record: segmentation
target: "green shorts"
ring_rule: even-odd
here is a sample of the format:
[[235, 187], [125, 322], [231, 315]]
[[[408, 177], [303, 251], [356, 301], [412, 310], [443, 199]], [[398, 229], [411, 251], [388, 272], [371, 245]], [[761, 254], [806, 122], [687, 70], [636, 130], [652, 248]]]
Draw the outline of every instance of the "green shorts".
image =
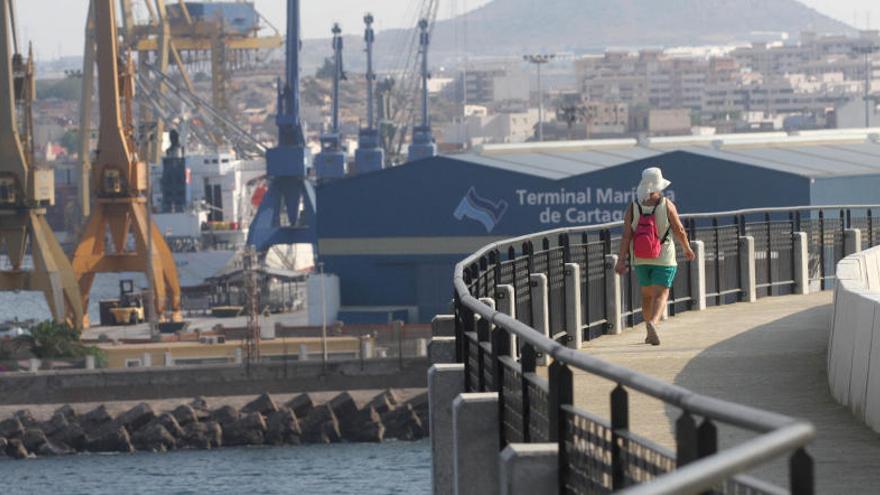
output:
[[634, 267], [640, 286], [663, 286], [671, 289], [677, 272], [677, 266], [638, 265]]

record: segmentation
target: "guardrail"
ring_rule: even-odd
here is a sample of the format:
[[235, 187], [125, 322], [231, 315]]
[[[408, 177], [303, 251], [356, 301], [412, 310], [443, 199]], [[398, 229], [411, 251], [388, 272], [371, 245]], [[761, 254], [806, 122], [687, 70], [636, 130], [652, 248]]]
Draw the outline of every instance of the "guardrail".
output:
[[[499, 447], [514, 443], [557, 443], [559, 493], [603, 493], [622, 490], [626, 493], [786, 493], [780, 488], [740, 474], [751, 468], [788, 454], [791, 493], [813, 494], [813, 462], [805, 448], [815, 435], [812, 425], [796, 419], [704, 396], [579, 352], [580, 342], [641, 322], [639, 294], [633, 274], [621, 277], [613, 272], [623, 224], [614, 224], [555, 230], [488, 245], [456, 266], [454, 277], [455, 359], [464, 365], [464, 392], [498, 392]], [[880, 205], [747, 210], [682, 216], [699, 258], [690, 263], [682, 259], [669, 302], [669, 314], [768, 296], [810, 292], [810, 288], [823, 289], [834, 285], [835, 265], [850, 249], [880, 244], [880, 227], [875, 221]], [[671, 452], [629, 430], [628, 391], [642, 392], [682, 411], [675, 422], [676, 452]], [[610, 418], [603, 418], [574, 404], [573, 367], [617, 384], [610, 396]], [[758, 433], [752, 440], [719, 452], [716, 422]], [[547, 380], [535, 373], [540, 362], [549, 366]]]

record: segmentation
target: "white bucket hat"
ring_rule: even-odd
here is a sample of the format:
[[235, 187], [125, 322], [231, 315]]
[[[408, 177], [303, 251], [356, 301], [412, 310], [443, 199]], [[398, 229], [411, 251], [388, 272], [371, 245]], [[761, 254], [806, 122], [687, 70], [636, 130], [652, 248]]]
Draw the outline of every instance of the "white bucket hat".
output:
[[644, 170], [642, 174], [642, 178], [637, 188], [637, 194], [640, 201], [645, 201], [651, 193], [661, 192], [671, 185], [671, 182], [667, 180], [663, 177], [661, 169], [657, 167], [652, 167]]

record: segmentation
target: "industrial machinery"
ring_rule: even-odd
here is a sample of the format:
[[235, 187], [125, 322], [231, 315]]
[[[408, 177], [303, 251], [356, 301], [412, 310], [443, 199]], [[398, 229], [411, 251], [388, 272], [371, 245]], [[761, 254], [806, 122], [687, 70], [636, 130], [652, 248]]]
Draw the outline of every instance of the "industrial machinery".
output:
[[408, 157], [410, 161], [436, 156], [437, 148], [430, 125], [428, 95], [428, 81], [430, 77], [428, 66], [428, 54], [430, 42], [429, 22], [426, 18], [419, 21], [420, 37], [421, 75], [421, 123], [413, 128], [412, 142], [409, 147]]
[[288, 0], [286, 55], [286, 79], [283, 83], [279, 82], [278, 107], [276, 120], [279, 131], [278, 146], [267, 151], [267, 189], [249, 229], [247, 244], [255, 247], [258, 253], [265, 253], [270, 247], [280, 244], [286, 245], [302, 243], [316, 244], [316, 208], [314, 187], [307, 176], [306, 164], [307, 158], [302, 121], [300, 117], [299, 56], [301, 47], [300, 36], [300, 0]]
[[[142, 0], [149, 18], [139, 24], [134, 17], [134, 0], [119, 0], [122, 17], [122, 34], [125, 47], [137, 53], [141, 83], [146, 83], [146, 89], [160, 97], [167, 92], [175, 92], [174, 87], [169, 90], [167, 77], [173, 64], [182, 81], [181, 86], [191, 95], [196, 94], [189, 72], [195, 70], [209, 72], [211, 76], [212, 112], [229, 116], [228, 87], [233, 72], [254, 68], [260, 61], [258, 54], [283, 46], [283, 38], [256, 10], [253, 4], [248, 2], [185, 2], [180, 0], [174, 5], [166, 5], [166, 0]], [[142, 134], [140, 154], [150, 163], [158, 163], [161, 157], [161, 144], [167, 117], [158, 112], [153, 104], [155, 97], [141, 101], [138, 128]], [[90, 14], [87, 20], [84, 53], [83, 80], [80, 115], [80, 129], [92, 130], [92, 105], [94, 88], [95, 42], [94, 0], [90, 0]], [[89, 216], [91, 195], [88, 189], [90, 173], [90, 132], [82, 132], [80, 136], [81, 188], [80, 200], [83, 216]], [[216, 118], [217, 123], [206, 130], [216, 145], [226, 144], [222, 138], [230, 119]], [[259, 34], [265, 23], [273, 32], [266, 37]]]
[[139, 291], [135, 291], [133, 280], [128, 279], [119, 281], [119, 299], [105, 300], [99, 302], [100, 318], [100, 322], [102, 326], [120, 325], [133, 325], [145, 321], [145, 307], [143, 294]]
[[[17, 48], [12, 0], [0, 0], [0, 108], [0, 246], [4, 244], [11, 268], [0, 272], [0, 290], [40, 291], [44, 293], [53, 319], [59, 322], [68, 322], [79, 328], [83, 312], [83, 306], [73, 269], [46, 219], [46, 207], [54, 204], [54, 172], [50, 169], [35, 168], [33, 150], [32, 105], [35, 94], [34, 68], [32, 54], [25, 60]], [[25, 271], [25, 258], [29, 249], [34, 269]]]
[[321, 151], [314, 159], [314, 167], [318, 179], [335, 179], [345, 177], [347, 157], [342, 147], [342, 138], [339, 126], [339, 96], [340, 82], [347, 79], [343, 67], [343, 41], [339, 24], [334, 24], [332, 31], [332, 44], [334, 52], [334, 68], [332, 92], [331, 127], [329, 132], [323, 134], [320, 139]]
[[414, 25], [427, 21], [425, 28], [416, 25], [406, 43], [399, 51], [399, 60], [393, 65], [395, 78], [386, 77], [376, 85], [379, 107], [379, 121], [378, 126], [380, 141], [389, 160], [399, 162], [403, 153], [403, 146], [409, 134], [409, 130], [417, 125], [417, 110], [420, 100], [422, 84], [423, 43], [426, 34], [430, 37], [439, 11], [439, 0], [422, 0], [413, 20]]
[[[103, 272], [141, 272], [146, 274], [152, 292], [155, 314], [161, 319], [165, 319], [165, 311], [170, 299], [171, 320], [181, 319], [180, 292], [177, 270], [171, 253], [161, 233], [150, 217], [147, 198], [148, 178], [145, 164], [139, 160], [134, 147], [132, 106], [134, 86], [134, 69], [130, 59], [120, 61], [114, 0], [93, 0], [98, 67], [100, 122], [97, 153], [91, 179], [94, 206], [73, 257], [73, 268], [79, 282], [81, 298], [85, 307], [96, 274]], [[87, 316], [83, 316], [83, 324], [87, 324]]]
[[358, 148], [355, 153], [354, 173], [362, 174], [384, 169], [385, 154], [380, 145], [379, 132], [375, 125], [374, 112], [374, 88], [376, 77], [373, 67], [373, 46], [375, 39], [375, 35], [372, 25], [375, 19], [369, 13], [364, 16], [367, 69], [366, 75], [367, 89], [367, 126], [359, 130], [358, 143]]

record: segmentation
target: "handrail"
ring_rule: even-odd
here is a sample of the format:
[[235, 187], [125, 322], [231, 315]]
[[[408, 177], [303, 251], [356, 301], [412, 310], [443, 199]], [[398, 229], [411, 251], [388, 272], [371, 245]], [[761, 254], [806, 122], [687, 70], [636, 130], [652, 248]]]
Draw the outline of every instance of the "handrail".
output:
[[[457, 303], [497, 328], [501, 328], [558, 362], [592, 374], [633, 389], [689, 412], [728, 424], [761, 433], [758, 437], [737, 446], [695, 461], [668, 474], [660, 476], [648, 483], [629, 488], [624, 493], [632, 494], [693, 492], [711, 488], [724, 480], [785, 453], [804, 447], [815, 437], [815, 429], [810, 423], [790, 417], [744, 405], [706, 396], [602, 360], [561, 344], [527, 325], [485, 304], [471, 294], [464, 275], [465, 271], [491, 253], [530, 241], [558, 236], [608, 231], [623, 226], [621, 221], [606, 224], [555, 229], [521, 236], [489, 244], [455, 265], [453, 282]], [[880, 205], [832, 205], [816, 206], [742, 209], [723, 212], [682, 215], [683, 220], [688, 221], [726, 217], [740, 218], [750, 215], [788, 213], [812, 212], [824, 210], [840, 210], [842, 220], [845, 209], [849, 224], [849, 210], [866, 210], [878, 209]]]

